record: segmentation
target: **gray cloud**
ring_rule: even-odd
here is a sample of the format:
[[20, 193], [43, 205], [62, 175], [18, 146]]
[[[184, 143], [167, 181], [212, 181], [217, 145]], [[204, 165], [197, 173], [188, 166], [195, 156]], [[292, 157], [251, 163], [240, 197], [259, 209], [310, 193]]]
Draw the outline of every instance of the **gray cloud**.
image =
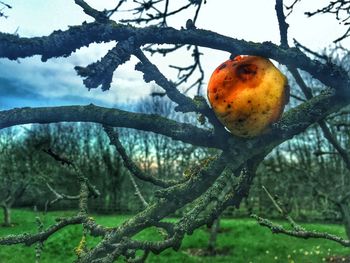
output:
[[19, 82], [9, 78], [0, 77], [0, 109], [7, 109], [15, 107], [28, 106], [34, 106], [38, 100], [42, 99], [41, 96], [34, 91], [28, 86], [22, 85]]
[[85, 66], [92, 62], [97, 60], [106, 53], [111, 45], [102, 47], [96, 45], [89, 48], [83, 48], [68, 58], [64, 58], [52, 59], [44, 63], [36, 56], [18, 61], [0, 60], [0, 107], [5, 108], [31, 106], [42, 106], [92, 103], [103, 106], [113, 106], [136, 100], [150, 93], [150, 85], [143, 82], [141, 74], [134, 71], [135, 60], [125, 64], [116, 70], [114, 76], [111, 90], [103, 93], [100, 88], [89, 91], [83, 86], [82, 78], [76, 75], [74, 68], [75, 65]]

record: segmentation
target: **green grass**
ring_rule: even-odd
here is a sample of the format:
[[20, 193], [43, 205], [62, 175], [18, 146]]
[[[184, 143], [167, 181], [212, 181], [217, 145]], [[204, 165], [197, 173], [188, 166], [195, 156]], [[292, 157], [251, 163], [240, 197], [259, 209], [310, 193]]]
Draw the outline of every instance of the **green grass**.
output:
[[[259, 226], [253, 219], [222, 219], [221, 226], [223, 230], [218, 236], [218, 249], [225, 249], [229, 252], [227, 256], [205, 257], [191, 255], [188, 251], [207, 247], [209, 233], [205, 227], [196, 230], [193, 235], [185, 237], [180, 251], [176, 252], [170, 249], [163, 252], [159, 256], [151, 255], [146, 262], [223, 262], [246, 263], [275, 262], [302, 263], [321, 262], [326, 258], [333, 255], [350, 255], [350, 248], [345, 248], [331, 241], [314, 239], [306, 240], [280, 235], [274, 235], [269, 230]], [[46, 241], [41, 263], [58, 263], [73, 262], [75, 258], [74, 248], [80, 243], [82, 227], [78, 225], [68, 227], [56, 233]], [[20, 263], [35, 262], [35, 251], [34, 246], [30, 247], [17, 245], [13, 246], [0, 246], [0, 263]], [[0, 236], [19, 233], [36, 231], [35, 214], [27, 210], [13, 210], [12, 215], [15, 226], [10, 228], [0, 227]], [[324, 231], [344, 236], [344, 228], [340, 225], [302, 224], [308, 229]], [[95, 216], [97, 222], [107, 226], [114, 226], [122, 223], [128, 216]], [[140, 239], [157, 240], [159, 236], [157, 230], [152, 229], [139, 233], [135, 238]], [[55, 218], [74, 214], [70, 212], [50, 212], [45, 217], [44, 222], [46, 226], [53, 223]], [[89, 237], [88, 243], [90, 247], [97, 243], [98, 239]]]

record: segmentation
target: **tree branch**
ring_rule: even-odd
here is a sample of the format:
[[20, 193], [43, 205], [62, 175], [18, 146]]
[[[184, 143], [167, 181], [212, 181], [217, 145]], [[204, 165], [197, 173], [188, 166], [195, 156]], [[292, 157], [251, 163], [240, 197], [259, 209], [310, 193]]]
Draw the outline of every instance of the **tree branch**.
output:
[[83, 82], [86, 87], [90, 90], [92, 88], [98, 88], [101, 84], [101, 88], [104, 92], [109, 89], [111, 84], [114, 71], [118, 68], [118, 66], [128, 61], [135, 48], [134, 38], [130, 37], [129, 39], [121, 41], [104, 56], [101, 60], [91, 64], [86, 67], [75, 66], [75, 70], [77, 71], [77, 74], [83, 77], [86, 77]]
[[273, 232], [271, 233], [281, 234], [279, 233], [284, 234], [290, 236], [307, 239], [312, 238], [326, 239], [337, 242], [338, 243], [346, 247], [350, 247], [350, 241], [342, 238], [338, 236], [324, 232], [313, 231], [301, 230], [288, 230], [283, 227], [283, 226], [276, 224], [275, 224], [268, 220], [257, 216], [253, 214], [253, 218], [255, 218], [260, 225], [268, 228]]
[[20, 124], [35, 123], [50, 123], [66, 121], [71, 122], [91, 122], [100, 123], [108, 126], [117, 127], [127, 127], [146, 131], [150, 131], [167, 136], [173, 139], [178, 140], [196, 145], [208, 147], [217, 147], [217, 142], [214, 141], [214, 136], [210, 131], [199, 128], [189, 124], [180, 123], [154, 114], [149, 114], [133, 113], [121, 110], [101, 107], [92, 104], [85, 106], [71, 106], [53, 107], [31, 108], [17, 108], [12, 110], [0, 111], [0, 129]]
[[173, 101], [181, 106], [185, 105], [191, 109], [187, 111], [198, 111], [197, 106], [193, 103], [192, 99], [186, 96], [179, 92], [174, 84], [167, 80], [165, 76], [161, 73], [155, 65], [151, 63], [141, 50], [137, 49], [133, 54], [141, 61], [135, 67], [136, 70], [143, 72], [145, 82], [149, 82], [153, 80], [161, 87], [164, 89], [168, 97]]
[[[308, 72], [327, 86], [333, 87], [339, 90], [348, 91], [349, 81], [346, 71], [333, 64], [323, 64], [315, 60], [309, 58], [299, 50], [294, 48], [286, 49], [275, 45], [269, 42], [265, 42], [261, 44], [249, 42], [228, 37], [209, 31], [199, 29], [183, 30], [178, 30], [171, 28], [160, 28], [154, 27], [136, 28], [126, 25], [118, 24], [111, 21], [107, 23], [87, 23], [80, 26], [75, 26], [65, 31], [56, 31], [48, 36], [28, 38], [22, 38], [14, 35], [3, 33], [0, 34], [0, 57], [12, 59], [27, 57], [35, 55], [41, 55], [43, 61], [53, 57], [68, 56], [77, 49], [92, 43], [96, 43], [127, 40], [131, 36], [135, 36], [135, 41], [141, 45], [152, 43], [161, 44], [189, 44], [211, 48], [237, 54], [257, 55], [271, 58], [283, 64], [299, 68]], [[349, 96], [348, 92], [343, 94]]]
[[135, 193], [139, 198], [142, 204], [145, 208], [149, 205], [148, 203], [143, 196], [135, 180], [131, 174], [129, 172], [129, 176], [130, 180], [132, 183], [135, 189]]
[[286, 22], [285, 20], [285, 16], [283, 10], [283, 0], [276, 0], [275, 8], [278, 20], [280, 36], [280, 42], [282, 47], [287, 48], [288, 46], [288, 35], [287, 31], [289, 26]]
[[76, 216], [68, 218], [62, 219], [57, 223], [51, 226], [45, 230], [39, 233], [35, 234], [30, 234], [26, 233], [19, 235], [11, 235], [0, 238], [0, 245], [24, 244], [29, 246], [37, 242], [42, 242], [49, 238], [50, 236], [59, 230], [69, 225], [78, 224], [82, 223], [84, 219], [84, 217], [80, 216]]
[[155, 115], [151, 115], [127, 112], [115, 109], [110, 109], [92, 105], [84, 106], [72, 106], [37, 108], [28, 108], [16, 109], [5, 111], [0, 111], [0, 129], [16, 125], [30, 123], [49, 123], [67, 121], [79, 121], [100, 123], [109, 126], [134, 128], [147, 131], [151, 131], [188, 143], [199, 146], [210, 147], [221, 149], [228, 149], [237, 156], [237, 160], [241, 160], [245, 156], [237, 153], [243, 153], [255, 148], [258, 154], [259, 149], [263, 150], [263, 146], [273, 147], [286, 140], [303, 131], [312, 124], [324, 118], [331, 113], [336, 111], [349, 104], [349, 99], [345, 97], [340, 97], [333, 91], [326, 90], [319, 95], [285, 113], [280, 121], [272, 126], [271, 131], [261, 136], [248, 140], [243, 140], [229, 134], [225, 136], [214, 134], [209, 131], [187, 124], [180, 123]]
[[[122, 241], [122, 237], [128, 237], [132, 236], [148, 226], [158, 225], [158, 221], [183, 206], [187, 203], [192, 201], [201, 195], [212, 184], [225, 168], [228, 156], [222, 155], [207, 163], [209, 164], [205, 165], [197, 175], [187, 182], [173, 187], [167, 198], [158, 198], [143, 211], [127, 221], [121, 226], [116, 229], [99, 244], [97, 245], [95, 249], [87, 253], [79, 262], [91, 262], [93, 259], [106, 257], [105, 256], [116, 249], [107, 244], [117, 244]], [[114, 261], [106, 261], [110, 263]]]
[[[40, 54], [43, 60], [58, 56], [68, 56], [76, 49], [94, 43], [113, 41], [125, 41], [132, 37], [139, 46], [151, 43], [180, 45], [187, 44], [207, 47], [232, 53], [258, 55], [274, 59], [288, 66], [305, 70], [331, 88], [286, 113], [280, 121], [272, 126], [270, 131], [259, 137], [248, 140], [236, 138], [227, 133], [221, 135], [191, 125], [180, 123], [155, 115], [150, 115], [103, 108], [92, 105], [44, 108], [24, 108], [0, 112], [0, 128], [26, 123], [47, 123], [63, 121], [90, 121], [110, 126], [134, 128], [154, 132], [197, 145], [222, 149], [222, 153], [218, 156], [207, 160], [188, 180], [158, 191], [155, 200], [147, 206], [144, 210], [111, 231], [108, 231], [89, 221], [87, 217], [87, 202], [89, 186], [84, 178], [80, 176], [80, 211], [77, 217], [83, 223], [84, 229], [91, 229], [98, 235], [103, 235], [102, 241], [94, 248], [80, 255], [78, 261], [82, 263], [99, 262], [113, 262], [120, 254], [132, 259], [137, 249], [144, 249], [147, 256], [148, 251], [159, 252], [168, 247], [179, 248], [183, 236], [205, 223], [210, 223], [229, 205], [239, 206], [243, 198], [247, 195], [254, 175], [250, 173], [242, 174], [237, 184], [232, 183], [230, 176], [224, 174], [225, 169], [238, 170], [250, 159], [263, 155], [282, 142], [305, 130], [308, 126], [347, 105], [350, 101], [349, 88], [349, 79], [346, 72], [338, 66], [329, 63], [325, 64], [310, 59], [298, 49], [284, 47], [288, 44], [286, 39], [281, 41], [283, 47], [268, 42], [260, 44], [238, 40], [190, 26], [186, 29], [160, 28], [156, 27], [138, 28], [122, 25], [108, 20], [104, 22], [87, 23], [64, 31], [57, 31], [46, 37], [24, 38], [0, 33], [0, 56], [12, 59]], [[174, 89], [172, 84], [149, 61], [139, 49], [135, 53], [141, 62], [138, 66], [144, 73], [145, 79], [158, 81], [171, 99], [193, 111], [207, 107], [203, 102], [189, 99]], [[131, 240], [131, 237], [150, 226], [160, 227], [166, 230], [168, 236], [162, 241], [156, 243]], [[184, 215], [177, 224], [158, 222], [188, 203], [192, 203], [196, 206]], [[8, 237], [4, 242], [30, 243], [27, 236], [20, 235], [15, 238]], [[57, 224], [45, 231], [44, 237], [30, 236], [36, 242], [40, 242], [49, 236], [51, 232], [58, 228]], [[124, 159], [129, 162], [131, 169], [135, 165], [125, 153]], [[97, 82], [101, 84], [110, 83], [110, 72], [108, 78]], [[117, 139], [117, 147], [125, 151]], [[286, 37], [286, 28], [280, 36]], [[113, 70], [119, 65], [113, 61]], [[102, 66], [101, 72], [106, 72], [106, 68]], [[283, 12], [283, 6], [279, 10]], [[90, 12], [88, 7], [84, 8]]]
[[[156, 253], [158, 253], [167, 248], [173, 247], [175, 250], [179, 249], [182, 240], [186, 233], [190, 235], [194, 230], [203, 225], [212, 223], [212, 222], [227, 206], [232, 205], [238, 206], [242, 199], [247, 196], [252, 181], [254, 177], [256, 168], [263, 158], [263, 156], [260, 156], [248, 161], [248, 168], [241, 174], [241, 178], [237, 184], [232, 184], [232, 180], [229, 178], [233, 175], [229, 173], [222, 174], [212, 186], [193, 203], [193, 209], [184, 214], [182, 218], [174, 225], [174, 232], [171, 236], [164, 240], [159, 242], [143, 242], [127, 240], [133, 244], [132, 247], [140, 249], [146, 249]], [[211, 205], [209, 204], [215, 201], [215, 205]]]
[[75, 3], [81, 7], [83, 9], [84, 13], [94, 18], [96, 21], [101, 22], [107, 22], [108, 20], [108, 19], [107, 15], [103, 12], [101, 12], [93, 8], [89, 5], [83, 0], [75, 0]]
[[[48, 205], [51, 205], [55, 203], [60, 201], [61, 200], [79, 200], [79, 195], [75, 196], [66, 195], [62, 193], [59, 193], [51, 187], [49, 183], [46, 183], [47, 186], [51, 192], [55, 195], [55, 199], [48, 202]], [[47, 210], [46, 208], [45, 210]]]
[[124, 162], [125, 167], [135, 176], [141, 180], [146, 181], [158, 186], [163, 187], [168, 187], [180, 182], [170, 181], [165, 181], [150, 175], [143, 173], [141, 169], [130, 159], [120, 141], [119, 138], [118, 132], [112, 128], [107, 126], [104, 126], [104, 130], [108, 136], [110, 140], [110, 144], [116, 147], [117, 150]]
[[[349, 10], [350, 5], [349, 1], [339, 0], [333, 0], [335, 1], [330, 1], [327, 5], [322, 8], [315, 10], [317, 11], [309, 12], [304, 12], [307, 16], [311, 17], [318, 14], [335, 14], [336, 19], [342, 24], [348, 26], [350, 25], [349, 21], [350, 17]], [[350, 29], [349, 27], [344, 34], [340, 37], [338, 39], [334, 40], [334, 43], [336, 43], [348, 37], [349, 37]]]
[[[135, 69], [140, 71], [144, 73], [144, 80], [147, 82], [154, 80], [158, 85], [164, 89], [167, 95], [170, 99], [178, 104], [175, 110], [183, 112], [198, 112], [204, 114], [214, 126], [216, 128], [222, 128], [222, 126], [217, 119], [213, 112], [209, 107], [207, 103], [204, 98], [202, 99], [198, 98], [198, 96], [196, 100], [193, 100], [178, 91], [175, 84], [167, 80], [167, 79], [158, 69], [154, 64], [152, 64], [140, 49], [137, 49], [134, 54], [134, 55], [142, 62], [136, 65]], [[221, 130], [222, 134], [224, 132]]]
[[326, 232], [310, 231], [307, 230], [295, 222], [289, 214], [284, 210], [276, 199], [269, 193], [264, 186], [264, 189], [268, 196], [271, 200], [275, 207], [278, 211], [290, 224], [294, 230], [289, 230], [285, 229], [282, 225], [275, 224], [269, 220], [255, 215], [251, 215], [260, 225], [268, 228], [274, 233], [280, 233], [292, 236], [306, 239], [311, 238], [319, 238], [326, 239], [337, 242], [346, 247], [350, 247], [350, 240], [346, 240], [340, 237]]
[[297, 224], [296, 223], [293, 219], [288, 213], [282, 206], [279, 201], [274, 198], [266, 188], [267, 187], [263, 186], [263, 189], [270, 199], [273, 204], [277, 210], [290, 224], [295, 231], [304, 231], [304, 228], [303, 228]]

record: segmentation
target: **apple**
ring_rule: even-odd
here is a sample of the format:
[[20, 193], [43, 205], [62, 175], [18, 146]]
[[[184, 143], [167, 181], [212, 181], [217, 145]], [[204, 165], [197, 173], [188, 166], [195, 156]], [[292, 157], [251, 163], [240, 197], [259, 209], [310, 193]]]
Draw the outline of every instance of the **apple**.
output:
[[257, 56], [238, 56], [233, 59], [228, 60], [218, 66], [212, 74], [208, 84], [207, 95], [212, 108], [220, 122], [234, 135], [247, 138], [255, 137], [267, 131], [273, 122], [277, 122], [283, 113], [284, 107], [289, 102], [289, 90], [287, 78], [283, 75], [279, 69], [275, 67], [271, 61], [265, 58]]

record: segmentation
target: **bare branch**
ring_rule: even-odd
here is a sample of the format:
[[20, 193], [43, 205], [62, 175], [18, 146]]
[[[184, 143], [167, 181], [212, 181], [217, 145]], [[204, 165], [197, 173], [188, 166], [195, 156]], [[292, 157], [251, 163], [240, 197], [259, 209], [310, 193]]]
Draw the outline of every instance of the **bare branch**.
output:
[[180, 49], [185, 46], [181, 44], [176, 44], [172, 46], [174, 47], [164, 48], [153, 48], [154, 44], [149, 44], [144, 47], [143, 50], [148, 52], [152, 55], [154, 55], [156, 53], [163, 54], [161, 55], [165, 56], [170, 53]]
[[282, 47], [288, 47], [288, 35], [287, 31], [289, 26], [286, 22], [285, 20], [285, 16], [283, 10], [283, 0], [276, 0], [275, 8], [278, 20], [280, 35], [280, 42]]
[[153, 80], [161, 87], [165, 90], [168, 97], [173, 101], [181, 105], [185, 105], [192, 108], [190, 111], [196, 111], [196, 107], [190, 98], [182, 94], [177, 90], [175, 85], [166, 79], [166, 78], [158, 69], [154, 64], [152, 64], [140, 49], [139, 49], [134, 52], [134, 54], [141, 62], [136, 65], [135, 69], [144, 73], [144, 78], [145, 82], [149, 82]]
[[251, 216], [262, 226], [269, 228], [273, 233], [280, 234], [280, 233], [292, 236], [306, 239], [311, 238], [316, 238], [327, 239], [338, 243], [346, 247], [350, 247], [350, 240], [346, 240], [340, 237], [326, 232], [310, 231], [307, 230], [295, 222], [289, 214], [285, 211], [277, 200], [269, 193], [265, 187], [263, 187], [268, 196], [278, 211], [290, 224], [294, 230], [289, 230], [285, 229], [282, 225], [275, 224], [267, 219], [260, 217], [256, 215]]
[[[75, 196], [66, 195], [62, 193], [59, 193], [51, 187], [49, 183], [46, 183], [46, 184], [50, 191], [54, 194], [56, 198], [55, 199], [48, 202], [47, 205], [53, 205], [53, 204], [62, 200], [79, 200], [79, 195]], [[47, 210], [46, 208], [45, 211]]]
[[[93, 43], [116, 41], [121, 45], [132, 39], [132, 49], [117, 50], [114, 57], [112, 50], [100, 61], [85, 68], [77, 68], [83, 76], [95, 86], [102, 85], [105, 89], [109, 88], [114, 70], [123, 61], [128, 59], [132, 52], [140, 61], [136, 68], [143, 72], [146, 81], [154, 80], [163, 88], [170, 99], [179, 105], [178, 111], [204, 113], [215, 126], [214, 132], [174, 121], [155, 115], [140, 114], [99, 107], [93, 105], [64, 107], [40, 108], [24, 108], [0, 112], [0, 128], [23, 123], [47, 123], [63, 121], [90, 121], [109, 126], [134, 128], [154, 132], [197, 145], [222, 149], [219, 155], [208, 159], [186, 180], [173, 184], [145, 175], [127, 155], [117, 135], [110, 137], [128, 168], [135, 175], [164, 187], [164, 189], [158, 190], [155, 199], [141, 212], [110, 231], [89, 220], [87, 216], [87, 201], [91, 190], [88, 182], [82, 174], [76, 173], [80, 184], [78, 217], [84, 228], [84, 236], [88, 229], [94, 235], [99, 235], [103, 237], [99, 244], [91, 250], [84, 250], [76, 262], [83, 263], [112, 262], [120, 256], [124, 256], [128, 259], [135, 259], [137, 250], [143, 250], [146, 257], [150, 251], [159, 253], [166, 248], [171, 247], [178, 249], [185, 234], [190, 233], [203, 224], [210, 224], [229, 205], [237, 207], [247, 195], [254, 176], [256, 167], [243, 170], [238, 178], [233, 176], [250, 160], [263, 156], [275, 146], [299, 133], [312, 124], [323, 119], [329, 114], [350, 103], [349, 91], [350, 81], [348, 75], [342, 68], [330, 63], [323, 63], [309, 58], [298, 49], [287, 47], [287, 25], [284, 20], [282, 1], [277, 0], [276, 4], [281, 32], [281, 46], [270, 43], [251, 43], [227, 37], [208, 31], [196, 29], [194, 23], [198, 15], [197, 11], [194, 21], [188, 21], [186, 29], [179, 30], [163, 27], [135, 28], [131, 26], [118, 24], [105, 18], [93, 23], [88, 23], [62, 31], [56, 31], [49, 36], [27, 39], [0, 33], [0, 56], [12, 59], [40, 54], [43, 60], [57, 56], [69, 56], [74, 50]], [[149, 44], [166, 44], [202, 46], [239, 54], [258, 55], [274, 59], [290, 67], [307, 71], [330, 88], [322, 92], [319, 96], [312, 98], [286, 113], [278, 123], [272, 125], [270, 131], [258, 137], [247, 140], [237, 138], [226, 132], [218, 133], [224, 128], [215, 121], [215, 117], [203, 97], [190, 98], [180, 93], [176, 88], [148, 59], [138, 47]], [[144, 10], [150, 9], [166, 24], [165, 13], [172, 14], [167, 5], [170, 1], [158, 0], [142, 1], [134, 0], [141, 5], [137, 11], [142, 22]], [[151, 226], [159, 227], [167, 231], [164, 240], [156, 242], [132, 240], [134, 235]], [[167, 223], [159, 221], [190, 203], [195, 206], [184, 214], [177, 223]], [[16, 236], [13, 242], [9, 237], [4, 242], [28, 243], [24, 236]], [[94, 16], [95, 11], [83, 1], [78, 1], [84, 10]], [[53, 231], [46, 230], [44, 238], [31, 235], [35, 242], [41, 242]], [[291, 220], [295, 232], [306, 232]], [[202, 0], [190, 0], [190, 5], [198, 5], [198, 12]], [[164, 11], [159, 11], [155, 4], [165, 2]], [[112, 127], [107, 127], [112, 135], [113, 131]], [[93, 76], [93, 70], [100, 72]], [[191, 67], [186, 68], [191, 71]], [[107, 76], [97, 76], [103, 74]]]
[[[185, 94], [194, 87], [197, 86], [197, 95], [201, 95], [201, 89], [203, 84], [204, 76], [204, 72], [200, 60], [200, 54], [198, 46], [194, 46], [192, 54], [193, 60], [193, 64], [189, 66], [177, 66], [171, 65], [169, 66], [178, 69], [178, 81], [174, 81], [176, 87], [188, 81], [192, 75], [194, 75], [197, 70], [199, 73], [199, 77], [185, 90]], [[144, 50], [150, 52], [151, 54], [158, 53], [162, 54], [164, 56], [184, 46], [184, 45], [180, 44], [176, 44], [171, 48], [152, 48], [153, 44], [149, 44]], [[199, 12], [202, 6], [203, 2], [202, 0], [195, 0], [190, 2], [191, 4], [197, 6], [195, 14], [193, 18], [186, 21], [186, 29], [189, 30], [196, 28], [195, 24], [199, 14]], [[168, 0], [166, 0], [165, 7], [165, 11], [161, 14], [163, 15], [163, 19], [162, 26], [166, 25], [166, 21], [168, 6]], [[192, 47], [192, 45], [187, 46], [187, 50], [190, 50]], [[206, 3], [204, 0], [204, 4]]]
[[346, 38], [350, 36], [350, 26], [343, 35], [335, 40], [334, 39], [334, 43], [340, 42], [341, 41]]
[[42, 242], [49, 238], [50, 236], [59, 230], [69, 225], [78, 224], [82, 223], [84, 219], [84, 217], [80, 216], [75, 216], [68, 218], [62, 219], [57, 223], [51, 226], [45, 230], [37, 234], [30, 234], [26, 233], [19, 235], [11, 235], [0, 238], [0, 245], [24, 244], [29, 246], [37, 242]]
[[61, 163], [63, 165], [73, 166], [73, 163], [64, 157], [60, 156], [57, 154], [53, 152], [51, 148], [47, 148], [49, 149], [43, 149], [41, 150], [50, 156], [56, 161]]
[[[143, 22], [147, 24], [148, 23], [154, 21], [161, 20], [161, 22], [157, 25], [164, 26], [166, 25], [166, 18], [170, 16], [172, 16], [180, 12], [189, 8], [192, 4], [190, 3], [188, 4], [183, 6], [173, 11], [169, 12], [166, 11], [168, 11], [167, 7], [165, 13], [159, 12], [157, 9], [157, 14], [153, 15], [149, 13], [147, 17], [141, 17], [144, 11], [145, 11], [150, 8], [153, 8], [153, 4], [152, 6], [147, 6], [145, 5], [137, 9], [135, 14], [140, 13], [140, 18], [123, 19], [119, 22], [126, 23], [135, 23], [139, 24]], [[165, 3], [165, 6], [167, 6], [167, 3]], [[149, 3], [144, 3], [147, 4]]]
[[83, 0], [75, 0], [75, 3], [81, 7], [83, 9], [84, 13], [94, 18], [96, 21], [101, 22], [107, 22], [108, 20], [108, 18], [104, 12], [101, 12], [93, 8], [89, 5]]
[[[48, 155], [52, 157], [63, 165], [67, 164], [68, 165], [72, 166], [76, 173], [77, 178], [80, 184], [85, 184], [88, 188], [88, 192], [89, 196], [97, 197], [100, 196], [100, 193], [96, 187], [90, 183], [88, 179], [83, 175], [81, 173], [80, 169], [71, 161], [66, 158], [62, 157], [58, 154], [53, 152], [51, 148], [47, 150], [43, 149], [43, 152], [47, 153]], [[61, 195], [59, 194], [55, 191], [47, 184], [50, 190], [53, 191], [56, 196], [56, 197], [61, 196], [59, 199], [67, 199], [72, 198], [69, 200], [73, 200], [77, 199], [73, 196]]]
[[120, 141], [119, 138], [118, 132], [112, 128], [104, 125], [104, 129], [110, 140], [111, 145], [114, 145], [122, 158], [127, 169], [135, 176], [141, 180], [149, 182], [161, 187], [168, 187], [176, 184], [180, 182], [170, 181], [165, 181], [157, 178], [153, 176], [148, 175], [142, 172], [140, 168], [130, 159]]
[[304, 102], [307, 100], [299, 96], [294, 94], [290, 94], [290, 98], [291, 97], [299, 101]]
[[12, 9], [12, 6], [2, 1], [0, 1], [0, 5], [1, 4], [5, 6], [10, 9]]
[[187, 82], [197, 69], [199, 70], [200, 74], [199, 78], [186, 89], [184, 93], [186, 93], [194, 87], [197, 86], [197, 95], [201, 95], [201, 88], [203, 84], [204, 77], [204, 73], [200, 60], [200, 56], [203, 54], [199, 52], [199, 50], [198, 46], [194, 46], [192, 56], [194, 61], [192, 65], [184, 67], [170, 65], [170, 67], [178, 70], [178, 80], [175, 84], [176, 86], [180, 86], [182, 84]]
[[210, 131], [193, 126], [193, 125], [181, 123], [156, 115], [126, 112], [121, 110], [101, 107], [90, 104], [86, 106], [71, 106], [40, 108], [29, 108], [15, 109], [7, 111], [0, 111], [0, 129], [20, 124], [33, 123], [49, 123], [67, 121], [75, 122], [80, 121], [100, 123], [108, 126], [117, 127], [126, 127], [159, 133], [177, 140], [207, 147], [215, 147], [216, 143], [213, 139], [213, 135]]
[[8, 18], [8, 17], [3, 11], [3, 9], [13, 9], [11, 8], [13, 7], [8, 4], [2, 1], [0, 1], [0, 5], [4, 6], [0, 9], [0, 17]]
[[[286, 113], [278, 123], [273, 125], [271, 132], [250, 140], [242, 140], [232, 136], [216, 136], [205, 130], [186, 124], [180, 124], [162, 117], [151, 115], [131, 113], [113, 109], [109, 109], [90, 105], [88, 106], [73, 106], [41, 108], [27, 108], [10, 110], [0, 112], [0, 128], [27, 123], [49, 123], [63, 121], [89, 121], [111, 126], [138, 128], [144, 130], [153, 131], [176, 139], [180, 139], [185, 142], [189, 142], [195, 145], [200, 145], [208, 147], [216, 147], [222, 149], [230, 149], [230, 151], [238, 153], [250, 151], [250, 149], [257, 149], [256, 154], [265, 145], [274, 146], [288, 139], [306, 129], [309, 125], [342, 108], [348, 103], [347, 99], [343, 97], [339, 98], [333, 91], [326, 91], [302, 104]], [[245, 157], [241, 154], [237, 154], [238, 161]]]
[[254, 215], [252, 217], [257, 220], [258, 223], [262, 226], [269, 228], [272, 232], [273, 233], [280, 234], [284, 234], [290, 236], [307, 239], [311, 238], [324, 239], [334, 241], [346, 247], [350, 247], [350, 241], [342, 238], [338, 236], [324, 232], [313, 231], [303, 230], [288, 230], [283, 227], [283, 226], [276, 224], [275, 224], [268, 220]]
[[[341, 0], [333, 0], [335, 1], [330, 1], [330, 3], [322, 8], [312, 12], [305, 12], [306, 15], [310, 17], [320, 14], [334, 14], [337, 20], [342, 24], [346, 26], [350, 25], [349, 19], [350, 21], [350, 12], [349, 14], [350, 3], [349, 1]], [[350, 32], [350, 26], [343, 35], [334, 41], [334, 43], [336, 43], [348, 37]]]
[[278, 200], [272, 196], [268, 190], [267, 190], [265, 186], [262, 186], [263, 189], [270, 199], [277, 210], [290, 224], [295, 231], [304, 231], [304, 229], [296, 223], [288, 213], [282, 206]]
[[320, 121], [319, 124], [323, 132], [324, 137], [325, 137], [336, 150], [337, 151], [344, 162], [348, 170], [350, 171], [350, 156], [346, 149], [345, 149], [341, 146], [339, 142], [333, 134], [332, 134], [325, 121]]
[[292, 13], [296, 4], [302, 0], [294, 0], [294, 2], [288, 6], [286, 6], [286, 9], [289, 10], [288, 14], [285, 16], [287, 17]]
[[[190, 234], [197, 228], [205, 224], [209, 224], [229, 205], [238, 205], [242, 199], [247, 195], [254, 173], [247, 172], [242, 174], [241, 180], [239, 181], [237, 185], [232, 185], [230, 181], [226, 180], [230, 177], [229, 174], [220, 176], [217, 181], [209, 188], [207, 192], [195, 201], [193, 209], [188, 212], [174, 225], [170, 223], [170, 231], [165, 228], [170, 236], [161, 241], [154, 242], [144, 241], [137, 241], [127, 237], [118, 240], [118, 244], [114, 243], [114, 246], [110, 246], [109, 253], [103, 262], [113, 262], [118, 256], [123, 254], [126, 248], [130, 249], [150, 251], [157, 254], [167, 248], [179, 249], [182, 240], [185, 234]], [[214, 200], [218, 200], [216, 205], [210, 206], [206, 212], [207, 205]], [[168, 201], [168, 205], [173, 205], [174, 197], [169, 197]], [[224, 198], [217, 198], [224, 189], [226, 190]], [[102, 252], [101, 248], [105, 248], [107, 243], [103, 243], [103, 247], [101, 246], [99, 252]], [[255, 169], [257, 164], [262, 159], [258, 158], [258, 160], [253, 169]], [[86, 258], [81, 262], [87, 262], [88, 258]], [[194, 182], [187, 184], [187, 186], [193, 185]], [[199, 215], [203, 210], [206, 214]], [[210, 171], [211, 169], [205, 168], [205, 170]], [[151, 206], [147, 209], [152, 211]], [[198, 178], [203, 178], [197, 174]], [[179, 192], [177, 196], [182, 196]], [[110, 244], [111, 240], [106, 241]], [[90, 254], [89, 258], [93, 258]]]
[[115, 8], [111, 10], [106, 11], [106, 14], [109, 19], [114, 13], [118, 11], [118, 10], [122, 5], [123, 4], [128, 0], [119, 0], [119, 1]]
[[115, 47], [108, 51], [108, 53], [99, 61], [91, 64], [86, 67], [82, 67], [76, 66], [75, 69], [80, 76], [85, 77], [84, 82], [85, 86], [90, 90], [92, 88], [98, 88], [101, 84], [101, 88], [104, 92], [109, 89], [111, 84], [114, 71], [116, 70], [118, 66], [128, 61], [135, 48], [134, 38], [130, 36], [130, 38], [124, 41], [120, 41]]
[[314, 151], [313, 154], [318, 157], [318, 156], [325, 155], [336, 155], [339, 153], [335, 151], [329, 152], [331, 151], [324, 151], [316, 150], [318, 151]]
[[149, 226], [158, 225], [157, 221], [161, 220], [165, 216], [175, 211], [187, 203], [193, 201], [203, 193], [216, 179], [220, 175], [226, 164], [226, 159], [225, 155], [221, 155], [208, 163], [205, 167], [202, 168], [198, 175], [192, 178], [188, 182], [169, 188], [169, 197], [157, 199], [143, 211], [123, 224], [123, 226], [116, 229], [109, 235], [93, 250], [89, 252], [82, 258], [80, 262], [90, 262], [94, 259], [98, 258], [102, 258], [114, 251], [115, 255], [110, 260], [105, 262], [113, 262], [112, 260], [118, 255], [124, 252], [120, 251], [115, 251], [115, 247], [111, 247], [109, 244], [118, 244], [123, 247], [123, 241], [122, 237], [129, 237]]
[[167, 80], [165, 76], [160, 72], [156, 66], [151, 63], [141, 50], [137, 50], [134, 55], [142, 62], [136, 65], [135, 69], [140, 71], [144, 73], [144, 80], [147, 82], [154, 80], [158, 85], [164, 89], [167, 95], [172, 101], [176, 102], [179, 106], [174, 109], [183, 112], [189, 112], [193, 111], [195, 112], [199, 112], [206, 116], [218, 131], [220, 133], [226, 133], [222, 126], [217, 119], [213, 112], [209, 107], [204, 98], [202, 99], [197, 98], [195, 101], [186, 96], [178, 91], [175, 84]]
[[149, 205], [148, 203], [143, 196], [135, 180], [131, 174], [129, 174], [129, 177], [135, 189], [135, 193], [139, 198], [145, 208]]
[[326, 62], [329, 61], [330, 58], [328, 56], [320, 54], [303, 45], [295, 39], [293, 39], [294, 43], [296, 47], [297, 48], [303, 50], [308, 53], [319, 59], [326, 61]]
[[125, 40], [132, 36], [137, 37], [137, 42], [141, 45], [153, 43], [162, 44], [170, 43], [173, 44], [188, 44], [206, 47], [238, 54], [258, 55], [271, 58], [285, 65], [290, 65], [308, 72], [329, 87], [333, 87], [339, 90], [347, 91], [349, 84], [347, 73], [339, 67], [329, 63], [325, 64], [310, 59], [297, 49], [285, 49], [270, 43], [257, 44], [231, 38], [212, 32], [198, 29], [184, 30], [178, 30], [171, 28], [160, 28], [154, 27], [136, 28], [124, 25], [120, 25], [111, 22], [106, 24], [96, 23], [87, 23], [76, 27], [72, 27], [65, 31], [57, 31], [48, 36], [32, 38], [30, 39], [3, 33], [0, 34], [0, 57], [5, 57], [10, 59], [14, 59], [36, 55], [42, 55], [42, 60], [45, 61], [50, 58], [61, 56], [67, 56], [77, 49], [95, 42]]

